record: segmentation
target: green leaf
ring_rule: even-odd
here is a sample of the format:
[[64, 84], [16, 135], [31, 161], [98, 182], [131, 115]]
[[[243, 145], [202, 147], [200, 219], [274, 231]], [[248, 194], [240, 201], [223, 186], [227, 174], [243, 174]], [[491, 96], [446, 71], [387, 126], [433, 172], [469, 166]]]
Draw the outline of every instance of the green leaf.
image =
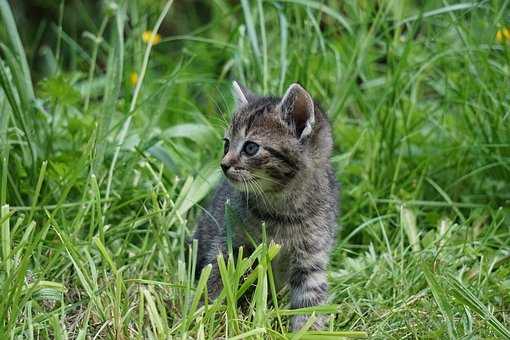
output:
[[423, 264], [422, 263], [421, 268], [423, 272], [431, 290], [435, 300], [445, 320], [448, 332], [449, 338], [452, 339], [457, 339], [457, 331], [455, 327], [454, 319], [453, 315], [454, 313], [452, 309], [446, 292], [436, 279], [435, 275], [431, 272], [427, 265]]
[[457, 301], [463, 305], [468, 307], [476, 313], [492, 327], [495, 332], [506, 339], [510, 339], [510, 330], [503, 325], [487, 308], [475, 295], [464, 286], [461, 282], [451, 275], [448, 275], [447, 279], [450, 286], [450, 291]]
[[210, 143], [214, 140], [215, 136], [214, 132], [210, 126], [204, 124], [192, 123], [183, 123], [185, 124], [180, 124], [167, 129], [163, 133], [163, 137], [167, 139], [178, 138], [187, 138], [192, 140], [198, 144], [205, 144]]
[[59, 104], [67, 105], [71, 106], [77, 104], [80, 100], [80, 95], [79, 91], [72, 86], [68, 78], [63, 75], [58, 75], [58, 76], [45, 79], [40, 84], [40, 93], [41, 97], [53, 101], [61, 103]]

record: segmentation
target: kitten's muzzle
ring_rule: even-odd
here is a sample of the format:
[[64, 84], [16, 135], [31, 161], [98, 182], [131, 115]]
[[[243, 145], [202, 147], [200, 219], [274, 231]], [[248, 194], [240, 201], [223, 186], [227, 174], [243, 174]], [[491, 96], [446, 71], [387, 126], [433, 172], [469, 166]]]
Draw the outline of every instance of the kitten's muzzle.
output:
[[234, 182], [238, 182], [243, 181], [246, 175], [246, 169], [240, 165], [238, 156], [232, 152], [228, 152], [221, 161], [220, 165], [226, 177], [230, 180]]
[[224, 173], [227, 174], [228, 170], [237, 163], [237, 161], [235, 155], [232, 151], [228, 151], [224, 156], [221, 161], [220, 165]]
[[246, 170], [244, 168], [221, 164], [221, 167], [225, 175], [229, 178], [233, 179], [237, 179], [237, 178], [243, 170]]
[[245, 170], [244, 168], [236, 166], [234, 166], [226, 162], [222, 162], [220, 165], [226, 177], [231, 180], [237, 182], [242, 180], [243, 176], [242, 172], [246, 171]]
[[227, 174], [228, 170], [232, 167], [230, 166], [232, 165], [228, 164], [222, 162], [220, 165], [224, 173]]
[[228, 175], [229, 171], [234, 171], [240, 169], [242, 169], [241, 168], [235, 165], [239, 163], [237, 161], [234, 157], [233, 158], [229, 152], [222, 160], [220, 165], [225, 175]]

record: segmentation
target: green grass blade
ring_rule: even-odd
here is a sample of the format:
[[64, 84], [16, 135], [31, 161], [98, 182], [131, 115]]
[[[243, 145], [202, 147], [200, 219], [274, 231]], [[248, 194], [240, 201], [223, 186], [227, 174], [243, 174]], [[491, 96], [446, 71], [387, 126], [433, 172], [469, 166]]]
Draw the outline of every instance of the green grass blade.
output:
[[248, 338], [259, 335], [264, 334], [266, 334], [266, 329], [264, 328], [255, 328], [255, 329], [245, 332], [236, 336], [231, 337], [228, 339], [233, 340], [239, 340]]
[[352, 33], [352, 29], [351, 26], [346, 19], [340, 13], [329, 7], [323, 4], [318, 1], [308, 0], [282, 0], [282, 2], [287, 2], [294, 3], [306, 6], [320, 11], [330, 16], [340, 23], [349, 33]]
[[34, 215], [36, 206], [37, 206], [38, 201], [42, 186], [46, 174], [47, 162], [48, 161], [43, 161], [41, 167], [36, 185], [32, 199], [32, 201], [29, 215], [27, 221], [31, 221]]
[[336, 332], [316, 331], [308, 331], [303, 333], [300, 337], [301, 340], [332, 340], [348, 338], [359, 339], [363, 339], [368, 338], [368, 334], [366, 332], [346, 331], [344, 332], [340, 331]]
[[241, 3], [245, 20], [246, 25], [251, 46], [254, 53], [257, 58], [260, 58], [261, 53], [260, 50], [254, 21], [251, 11], [249, 2], [246, 0], [241, 0]]
[[[27, 141], [28, 147], [23, 149], [24, 153], [25, 162], [33, 165], [35, 161], [35, 152], [31, 137], [32, 137], [31, 130], [25, 117], [24, 110], [16, 98], [16, 87], [9, 76], [8, 68], [4, 63], [2, 59], [0, 59], [0, 84], [9, 103], [14, 120], [22, 131], [24, 139]], [[10, 72], [16, 72], [16, 69], [12, 70]]]
[[446, 292], [436, 279], [435, 275], [430, 270], [427, 265], [423, 264], [421, 267], [434, 298], [445, 320], [448, 332], [449, 338], [454, 339], [458, 338], [453, 315], [454, 315], [454, 311], [452, 309]]
[[487, 308], [473, 293], [464, 286], [461, 282], [451, 275], [448, 275], [447, 280], [450, 287], [450, 293], [454, 296], [456, 300], [464, 306], [466, 306], [473, 311], [486, 322], [492, 327], [495, 332], [504, 338], [510, 339], [510, 330], [501, 323]]
[[288, 56], [287, 52], [288, 40], [288, 24], [286, 16], [285, 16], [282, 11], [279, 7], [278, 13], [280, 28], [280, 77], [278, 89], [279, 93], [283, 93], [285, 83], [288, 65]]
[[21, 71], [25, 81], [25, 85], [23, 89], [26, 91], [27, 95], [30, 99], [34, 99], [34, 94], [32, 82], [30, 75], [29, 67], [26, 59], [26, 55], [23, 46], [23, 44], [20, 38], [10, 6], [8, 2], [4, 0], [0, 1], [0, 13], [8, 38], [9, 44], [12, 49], [16, 59], [17, 59], [21, 67]]
[[1, 219], [2, 217], [1, 230], [1, 235], [2, 257], [2, 262], [4, 263], [4, 267], [5, 273], [10, 274], [12, 265], [11, 254], [11, 249], [12, 243], [10, 231], [9, 209], [9, 205], [3, 205], [0, 209], [1, 209], [0, 214]]

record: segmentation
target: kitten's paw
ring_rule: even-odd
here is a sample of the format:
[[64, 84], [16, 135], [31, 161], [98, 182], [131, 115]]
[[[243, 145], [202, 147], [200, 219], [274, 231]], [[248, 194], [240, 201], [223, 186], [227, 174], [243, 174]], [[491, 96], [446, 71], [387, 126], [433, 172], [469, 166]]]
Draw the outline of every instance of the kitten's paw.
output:
[[[310, 317], [307, 315], [297, 315], [292, 318], [290, 328], [292, 332], [298, 332], [306, 323]], [[317, 315], [315, 321], [308, 330], [322, 330], [324, 327], [328, 318], [327, 316], [323, 315]]]

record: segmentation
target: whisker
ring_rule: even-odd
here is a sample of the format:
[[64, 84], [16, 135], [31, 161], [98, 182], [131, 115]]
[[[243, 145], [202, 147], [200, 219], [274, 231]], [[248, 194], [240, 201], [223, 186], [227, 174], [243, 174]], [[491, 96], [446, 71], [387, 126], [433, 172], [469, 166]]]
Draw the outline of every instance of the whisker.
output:
[[245, 193], [246, 206], [249, 208], [249, 192], [247, 182], [245, 178], [243, 177], [241, 177]]
[[252, 183], [256, 190], [259, 194], [266, 209], [267, 210], [269, 210], [273, 208], [271, 204], [267, 198], [260, 185], [257, 181], [253, 181]]
[[282, 184], [277, 181], [269, 177], [264, 176], [259, 174], [251, 174], [256, 178], [261, 179], [271, 182], [275, 184], [279, 185]]

